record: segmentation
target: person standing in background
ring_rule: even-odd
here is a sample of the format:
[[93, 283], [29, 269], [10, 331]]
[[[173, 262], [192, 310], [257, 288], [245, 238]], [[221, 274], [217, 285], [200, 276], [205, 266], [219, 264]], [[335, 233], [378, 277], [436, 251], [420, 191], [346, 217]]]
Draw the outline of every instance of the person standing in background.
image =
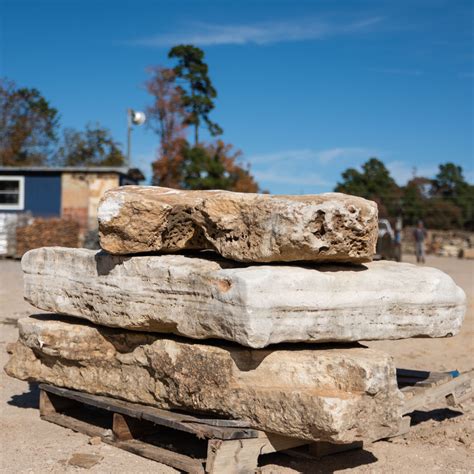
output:
[[417, 263], [425, 263], [425, 247], [424, 243], [427, 233], [427, 232], [422, 221], [420, 220], [417, 226], [414, 231], [415, 247], [415, 252], [417, 260]]
[[394, 254], [395, 259], [397, 262], [401, 262], [402, 258], [402, 238], [403, 222], [402, 217], [399, 216], [396, 221], [395, 225]]

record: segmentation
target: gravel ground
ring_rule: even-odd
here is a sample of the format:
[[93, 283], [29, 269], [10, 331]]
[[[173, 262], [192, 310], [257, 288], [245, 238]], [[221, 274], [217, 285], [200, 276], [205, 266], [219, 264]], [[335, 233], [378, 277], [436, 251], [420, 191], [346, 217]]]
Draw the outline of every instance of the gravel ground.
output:
[[[406, 436], [387, 441], [379, 441], [360, 450], [331, 456], [316, 462], [292, 458], [282, 454], [273, 454], [262, 457], [262, 473], [325, 473], [336, 472], [379, 473], [419, 472], [470, 473], [474, 471], [474, 404], [471, 400], [458, 409], [448, 409], [442, 406], [427, 406], [424, 411], [415, 413], [412, 420], [414, 425]], [[79, 454], [94, 454], [99, 461], [87, 470], [92, 473], [170, 473], [176, 470], [104, 444], [92, 445], [88, 437], [40, 420], [38, 413], [38, 393], [36, 387], [9, 377], [1, 370], [0, 380], [0, 471], [7, 473], [70, 473], [85, 470], [72, 464]], [[467, 316], [461, 333], [455, 337], [443, 339], [415, 339], [396, 341], [368, 342], [368, 346], [386, 351], [394, 357], [398, 367], [433, 370], [455, 370], [466, 371], [474, 369], [474, 261], [429, 257], [426, 264], [444, 270], [467, 292], [469, 304]], [[22, 279], [19, 261], [0, 259], [0, 366], [4, 366], [7, 360], [6, 345], [16, 340], [18, 335], [16, 320], [37, 311], [22, 300]], [[406, 257], [405, 261], [413, 261], [412, 257]]]

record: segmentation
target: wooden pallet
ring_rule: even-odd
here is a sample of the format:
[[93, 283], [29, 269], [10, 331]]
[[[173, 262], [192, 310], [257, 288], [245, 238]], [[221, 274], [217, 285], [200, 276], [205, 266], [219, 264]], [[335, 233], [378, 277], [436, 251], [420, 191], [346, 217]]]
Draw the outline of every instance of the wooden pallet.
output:
[[410, 429], [411, 417], [407, 415], [416, 410], [421, 410], [428, 405], [432, 403], [436, 403], [445, 402], [448, 406], [455, 407], [467, 399], [473, 396], [474, 381], [474, 370], [461, 375], [458, 371], [440, 372], [433, 372], [404, 369], [397, 369], [397, 380], [399, 388], [404, 396], [404, 403], [402, 409], [403, 420], [399, 432], [393, 436], [399, 436], [407, 433]]
[[[362, 442], [340, 445], [324, 442], [315, 443], [268, 433], [251, 428], [243, 421], [196, 416], [142, 405], [102, 396], [97, 396], [44, 384], [40, 384], [40, 415], [42, 419], [90, 436], [99, 436], [103, 442], [190, 473], [255, 473], [260, 455], [279, 451], [316, 458], [348, 450], [362, 448]], [[399, 386], [405, 397], [405, 402], [402, 412], [404, 422], [397, 436], [406, 433], [410, 426], [410, 418], [407, 414], [435, 401], [444, 401], [453, 406], [472, 396], [472, 384], [473, 372], [461, 375], [455, 372], [428, 372], [398, 369], [397, 378]]]
[[287, 449], [307, 444], [307, 441], [267, 433], [250, 428], [242, 421], [193, 416], [101, 396], [92, 395], [72, 390], [40, 384], [40, 415], [42, 419], [90, 436], [98, 436], [106, 443], [190, 473], [240, 473], [253, 472], [257, 469], [259, 455]]
[[473, 392], [473, 388], [474, 370], [460, 375], [459, 371], [443, 372], [435, 372], [419, 371], [403, 369], [397, 369], [397, 379], [399, 387], [404, 395], [405, 400], [402, 414], [406, 414], [422, 408], [428, 404], [440, 401], [445, 400], [448, 406], [456, 406], [472, 396]]

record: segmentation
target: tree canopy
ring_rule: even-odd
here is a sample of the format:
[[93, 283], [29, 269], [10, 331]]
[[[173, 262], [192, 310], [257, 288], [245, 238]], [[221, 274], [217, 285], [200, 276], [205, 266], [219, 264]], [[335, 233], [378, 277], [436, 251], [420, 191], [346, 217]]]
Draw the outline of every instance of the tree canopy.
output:
[[186, 115], [182, 101], [182, 91], [176, 84], [176, 75], [173, 69], [158, 67], [148, 68], [151, 76], [145, 84], [147, 91], [153, 97], [153, 102], [146, 109], [148, 119], [147, 124], [159, 137], [158, 157], [152, 164], [153, 175], [152, 184], [175, 188], [180, 187], [181, 183], [181, 163], [183, 159], [182, 151], [186, 141], [185, 137], [186, 127], [184, 123]]
[[64, 129], [61, 141], [58, 137], [59, 123], [59, 116], [57, 111], [42, 95], [36, 88], [18, 88], [13, 82], [3, 78], [0, 82], [0, 166], [48, 166], [52, 165], [69, 166], [121, 166], [125, 164], [125, 160], [119, 144], [114, 140], [109, 130], [99, 125], [87, 125], [84, 131], [78, 131], [70, 128]]
[[214, 100], [217, 96], [217, 92], [213, 86], [208, 74], [208, 67], [204, 60], [204, 52], [199, 48], [192, 45], [179, 45], [172, 48], [168, 54], [169, 58], [173, 58], [179, 60], [173, 70], [177, 78], [181, 79], [185, 87], [179, 86], [179, 89], [182, 94], [182, 104], [187, 113], [184, 122], [185, 125], [190, 125], [194, 127], [194, 143], [196, 146], [199, 142], [199, 128], [202, 120], [206, 124], [210, 134], [214, 136], [222, 134], [224, 130], [216, 123], [211, 121], [209, 117], [210, 112], [215, 108]]
[[379, 212], [381, 216], [398, 215], [399, 209], [401, 205], [401, 194], [400, 189], [383, 163], [377, 158], [373, 157], [363, 164], [361, 172], [353, 168], [348, 169], [342, 173], [342, 182], [337, 184], [335, 191], [359, 196], [376, 201], [379, 206]]
[[18, 166], [47, 165], [51, 154], [51, 149], [56, 144], [59, 118], [58, 113], [36, 88], [17, 88], [14, 82], [1, 78], [0, 83], [0, 164], [4, 166]]
[[423, 177], [414, 177], [404, 186], [398, 186], [383, 163], [376, 158], [372, 158], [362, 165], [362, 172], [351, 167], [342, 173], [342, 181], [336, 186], [335, 191], [361, 196], [376, 201], [379, 207], [379, 214], [383, 217], [403, 217], [404, 224], [415, 225], [422, 219], [428, 228], [443, 229], [465, 228], [474, 229], [474, 187], [465, 181], [462, 168], [452, 163], [440, 164], [438, 173], [434, 179]]
[[56, 164], [63, 166], [124, 166], [126, 161], [118, 143], [112, 137], [110, 131], [97, 124], [95, 126], [88, 124], [84, 131], [77, 131], [73, 129], [65, 129], [62, 142], [56, 156]]
[[433, 183], [432, 195], [451, 203], [460, 209], [462, 214], [461, 218], [465, 225], [474, 228], [474, 186], [469, 184], [464, 178], [462, 168], [450, 162], [439, 165], [439, 171]]
[[[156, 160], [152, 163], [153, 173], [153, 184], [170, 187], [189, 189], [224, 189], [245, 192], [259, 192], [258, 185], [252, 176], [249, 167], [240, 163], [241, 151], [235, 151], [232, 145], [219, 140], [212, 143], [199, 143], [199, 128], [202, 121], [207, 125], [212, 136], [222, 133], [222, 129], [208, 118], [214, 107], [213, 100], [217, 95], [208, 75], [208, 68], [204, 61], [204, 51], [190, 45], [180, 45], [171, 49], [168, 56], [179, 61], [173, 69], [158, 66], [150, 69], [151, 77], [146, 83], [147, 91], [151, 94], [153, 102], [147, 109], [150, 127], [158, 134], [160, 141]], [[188, 127], [194, 127], [194, 145], [189, 144], [186, 139]]]
[[242, 167], [237, 164], [237, 160], [240, 155], [240, 151], [233, 151], [231, 145], [227, 145], [220, 140], [215, 143], [207, 146], [199, 145], [191, 147], [186, 143], [183, 153], [184, 158], [182, 162], [181, 169], [182, 178], [181, 187], [185, 189], [223, 189], [244, 192], [259, 192], [258, 185], [250, 174], [249, 170]]

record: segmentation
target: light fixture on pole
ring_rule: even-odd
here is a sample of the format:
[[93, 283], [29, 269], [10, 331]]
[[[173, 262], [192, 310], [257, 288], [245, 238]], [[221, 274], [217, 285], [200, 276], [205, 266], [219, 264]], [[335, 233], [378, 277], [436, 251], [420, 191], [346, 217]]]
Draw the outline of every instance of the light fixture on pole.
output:
[[127, 167], [130, 167], [131, 163], [131, 141], [132, 125], [142, 125], [146, 121], [146, 117], [145, 113], [139, 111], [135, 111], [132, 109], [127, 109], [127, 163]]

